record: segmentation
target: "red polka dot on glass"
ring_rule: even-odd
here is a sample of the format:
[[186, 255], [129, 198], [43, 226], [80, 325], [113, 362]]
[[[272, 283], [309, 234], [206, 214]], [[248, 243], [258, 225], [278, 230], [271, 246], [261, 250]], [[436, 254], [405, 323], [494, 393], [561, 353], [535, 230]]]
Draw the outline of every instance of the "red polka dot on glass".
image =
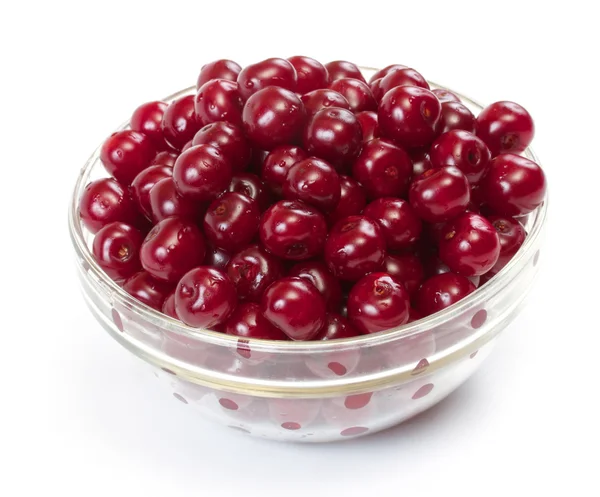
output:
[[360, 426], [356, 426], [354, 427], [346, 428], [340, 432], [340, 435], [345, 437], [361, 435], [369, 431], [369, 428]]
[[413, 394], [412, 399], [415, 400], [422, 398], [426, 396], [433, 390], [434, 386], [433, 384], [429, 383], [427, 384], [422, 386]]
[[475, 329], [479, 328], [484, 324], [487, 319], [487, 311], [484, 309], [480, 310], [474, 314], [471, 320], [471, 327]]
[[122, 320], [119, 313], [113, 308], [111, 312], [112, 319], [115, 324], [117, 328], [120, 332], [124, 332], [124, 328], [123, 325]]

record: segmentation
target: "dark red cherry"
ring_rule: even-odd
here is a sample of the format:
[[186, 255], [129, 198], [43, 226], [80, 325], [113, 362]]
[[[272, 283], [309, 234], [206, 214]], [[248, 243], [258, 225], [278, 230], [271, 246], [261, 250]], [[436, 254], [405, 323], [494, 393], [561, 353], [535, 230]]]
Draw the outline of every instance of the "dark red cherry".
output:
[[300, 201], [291, 201], [286, 200], [278, 202], [269, 208], [263, 215], [260, 223], [259, 232], [261, 243], [267, 250], [279, 257], [290, 260], [305, 260], [317, 255], [322, 251], [327, 233], [327, 225], [324, 217], [317, 209]]
[[341, 304], [342, 298], [342, 289], [339, 282], [328, 269], [326, 265], [322, 262], [316, 261], [301, 262], [293, 266], [288, 273], [288, 276], [301, 278], [311, 283], [320, 292], [324, 299], [328, 310], [333, 312], [338, 310]]
[[309, 153], [325, 160], [339, 169], [352, 163], [360, 151], [362, 143], [362, 131], [359, 122], [351, 111], [340, 108], [329, 108], [320, 111], [310, 118], [303, 134], [303, 142], [305, 150]]
[[303, 95], [301, 99], [304, 105], [308, 117], [312, 116], [322, 109], [336, 107], [350, 110], [350, 105], [346, 98], [336, 91], [329, 89], [318, 89]]
[[398, 198], [390, 197], [383, 197], [375, 200], [365, 207], [363, 215], [377, 223], [383, 233], [386, 243], [387, 250], [402, 250], [412, 247], [418, 240], [421, 234], [422, 226], [420, 218], [407, 201]]
[[206, 247], [206, 254], [202, 265], [213, 267], [222, 271], [225, 271], [228, 264], [231, 258], [231, 255], [223, 249], [208, 243]]
[[198, 121], [202, 126], [214, 122], [225, 121], [237, 126], [242, 126], [242, 119], [243, 101], [238, 88], [238, 83], [224, 79], [215, 79], [207, 82], [200, 87], [194, 99], [194, 106]]
[[294, 277], [285, 277], [270, 285], [263, 296], [261, 303], [261, 309], [265, 318], [282, 331], [292, 340], [312, 340], [326, 323], [326, 314], [325, 303], [321, 295], [313, 285], [302, 279]]
[[146, 271], [140, 271], [126, 280], [123, 285], [123, 289], [134, 298], [156, 310], [161, 311], [163, 303], [167, 296], [172, 292], [173, 284], [158, 280], [153, 277]]
[[226, 192], [211, 203], [204, 217], [203, 227], [205, 235], [211, 243], [228, 251], [233, 254], [248, 245], [257, 233], [260, 217], [260, 210], [256, 201], [244, 195], [233, 192]]
[[449, 272], [430, 277], [422, 285], [417, 294], [416, 300], [417, 304], [417, 310], [421, 312], [424, 317], [435, 313], [442, 310], [459, 301], [471, 293], [475, 290], [475, 285], [466, 277]]
[[169, 177], [161, 180], [154, 185], [149, 193], [149, 200], [151, 211], [151, 220], [157, 223], [169, 217], [175, 216], [188, 219], [192, 221], [198, 220], [201, 216], [202, 212], [202, 205], [197, 201], [189, 197], [184, 197], [177, 191], [173, 178]]
[[380, 139], [374, 139], [364, 145], [360, 154], [354, 163], [352, 170], [353, 177], [363, 186], [368, 198], [372, 199], [386, 196], [399, 197], [406, 195], [410, 181], [413, 167], [409, 156], [405, 151], [388, 140]]
[[172, 169], [174, 165], [179, 154], [171, 151], [162, 151], [157, 153], [151, 163], [151, 166], [163, 166], [168, 167]]
[[445, 102], [441, 104], [441, 111], [439, 120], [436, 127], [436, 132], [439, 134], [445, 133], [452, 130], [463, 130], [474, 133], [477, 125], [475, 116], [472, 113], [463, 103], [451, 101], [453, 102]]
[[440, 88], [432, 89], [432, 93], [434, 93], [438, 99], [442, 104], [446, 102], [461, 102], [459, 97], [449, 90]]
[[180, 194], [202, 202], [212, 200], [228, 187], [233, 176], [231, 164], [225, 157], [222, 151], [210, 145], [199, 145], [191, 148], [180, 155], [175, 164], [173, 171], [173, 179]]
[[372, 111], [364, 111], [355, 115], [361, 127], [363, 139], [364, 144], [365, 143], [375, 138], [379, 137], [379, 131], [378, 126], [377, 113]]
[[225, 333], [227, 334], [249, 339], [284, 340], [289, 340], [285, 334], [262, 316], [259, 305], [255, 303], [241, 303], [233, 312], [225, 324]]
[[269, 285], [282, 277], [284, 273], [284, 269], [281, 262], [278, 258], [256, 245], [251, 245], [237, 253], [231, 258], [227, 266], [226, 272], [236, 288], [240, 300], [245, 300], [255, 302], [259, 302], [264, 292]]
[[348, 298], [348, 317], [355, 327], [363, 334], [374, 333], [395, 328], [406, 323], [409, 319], [410, 305], [409, 295], [404, 286], [388, 273], [376, 272], [363, 277], [353, 286]]
[[287, 59], [295, 68], [297, 76], [297, 81], [296, 92], [302, 95], [315, 90], [327, 87], [329, 78], [327, 70], [321, 63], [309, 57], [303, 56], [294, 56]]
[[423, 265], [420, 259], [417, 255], [410, 253], [404, 253], [402, 254], [387, 254], [384, 260], [383, 271], [389, 274], [403, 284], [411, 297], [416, 293], [425, 277]]
[[234, 285], [224, 273], [216, 269], [204, 266], [200, 266], [189, 271], [183, 276], [177, 285], [175, 293], [175, 309], [181, 321], [190, 326], [207, 329], [213, 329], [226, 321], [236, 307], [237, 299]]
[[446, 167], [428, 170], [413, 180], [409, 192], [409, 200], [412, 207], [423, 220], [432, 223], [446, 221], [465, 211], [470, 199], [469, 183], [465, 175], [458, 169], [454, 167]]
[[339, 220], [349, 216], [361, 214], [366, 204], [366, 195], [362, 186], [354, 179], [348, 176], [341, 175], [340, 178], [340, 199], [334, 210], [328, 213], [328, 220], [331, 226]]
[[210, 80], [219, 79], [227, 80], [235, 82], [242, 69], [240, 65], [231, 60], [224, 59], [220, 59], [203, 65], [199, 74], [196, 87], [198, 89]]
[[189, 95], [180, 98], [170, 103], [163, 116], [161, 125], [163, 134], [168, 143], [178, 150], [182, 149], [185, 144], [193, 139], [195, 134], [201, 126], [201, 122], [196, 119], [196, 115], [194, 101], [194, 95]]
[[254, 145], [266, 150], [271, 150], [280, 145], [294, 143], [298, 140], [306, 120], [306, 116], [303, 104], [299, 97], [291, 91], [281, 88], [271, 86], [254, 93], [246, 102], [242, 115], [245, 132]]
[[132, 130], [142, 133], [149, 137], [157, 149], [162, 150], [169, 148], [169, 146], [165, 140], [162, 129], [162, 124], [163, 116], [168, 106], [167, 102], [157, 101], [153, 101], [142, 104], [135, 109], [130, 120], [130, 126]]
[[364, 81], [352, 78], [341, 78], [331, 82], [330, 89], [340, 93], [348, 102], [352, 111], [356, 113], [364, 111], [372, 111], [377, 109], [377, 103], [369, 86]]
[[500, 216], [491, 216], [487, 218], [498, 234], [500, 242], [500, 254], [498, 260], [490, 272], [496, 273], [500, 271], [512, 258], [523, 244], [526, 238], [526, 232], [522, 224], [517, 220], [512, 218]]
[[136, 203], [140, 212], [144, 214], [149, 220], [152, 220], [152, 213], [149, 194], [152, 188], [161, 180], [172, 177], [172, 168], [161, 165], [155, 165], [147, 168], [140, 172], [133, 181], [131, 190], [132, 196]]
[[324, 250], [325, 260], [330, 271], [339, 278], [348, 281], [356, 281], [371, 272], [380, 270], [385, 256], [385, 240], [380, 228], [375, 222], [364, 216], [350, 216], [337, 222], [329, 233]]
[[283, 197], [290, 200], [301, 200], [320, 209], [325, 212], [332, 210], [338, 204], [340, 197], [340, 179], [338, 174], [333, 167], [326, 162], [315, 157], [310, 157], [294, 164], [289, 170], [283, 185]]
[[360, 335], [359, 332], [348, 319], [338, 314], [331, 312], [327, 314], [325, 325], [313, 339], [314, 340], [332, 340], [356, 337]]
[[381, 79], [380, 88], [383, 94], [394, 88], [401, 86], [414, 86], [424, 88], [429, 90], [429, 85], [423, 76], [414, 69], [405, 67], [407, 68], [395, 69], [390, 71]]
[[176, 312], [175, 305], [175, 293], [174, 291], [168, 295], [164, 301], [161, 310], [162, 313], [174, 319], [180, 320]]
[[240, 73], [237, 80], [239, 87], [239, 91], [243, 99], [247, 100], [255, 93], [270, 86], [277, 87], [293, 92], [297, 90], [297, 75], [293, 65], [289, 61], [279, 58], [270, 58], [260, 62], [246, 66]]
[[337, 60], [325, 64], [325, 67], [328, 71], [330, 83], [339, 79], [346, 78], [354, 78], [364, 82], [366, 82], [359, 68], [354, 64], [350, 62], [341, 60]]
[[452, 272], [466, 276], [474, 276], [481, 275], [489, 271], [497, 262], [500, 252], [500, 242], [498, 234], [490, 222], [479, 214], [466, 212], [446, 224], [439, 242], [439, 257], [449, 267]]
[[261, 212], [267, 209], [271, 204], [271, 195], [266, 185], [259, 177], [254, 174], [248, 173], [240, 173], [233, 177], [227, 191], [239, 193], [246, 196], [251, 199], [255, 200]]
[[123, 222], [129, 224], [134, 224], [138, 218], [138, 213], [134, 202], [129, 193], [117, 180], [110, 178], [104, 178], [93, 181], [86, 186], [80, 200], [79, 209], [79, 213], [82, 221], [88, 230], [95, 233], [108, 224], [117, 221]]
[[194, 267], [200, 265], [204, 259], [205, 253], [205, 241], [199, 229], [192, 222], [176, 217], [171, 217], [160, 222], [149, 232], [140, 249], [140, 258], [143, 268], [154, 277], [160, 280], [176, 283], [185, 273]]
[[433, 167], [431, 162], [428, 148], [423, 149], [416, 149], [411, 151], [410, 154], [413, 166], [413, 178], [419, 176], [429, 169]]
[[377, 71], [373, 75], [369, 80], [370, 85], [375, 81], [383, 78], [389, 73], [395, 70], [400, 69], [406, 69], [409, 67], [399, 64], [391, 64]]
[[107, 273], [110, 278], [117, 280], [126, 278], [141, 270], [141, 266], [139, 258], [139, 250], [143, 241], [143, 236], [141, 232], [135, 228], [127, 224], [120, 222], [113, 222], [100, 229], [94, 238], [92, 250], [95, 258], [102, 269]]
[[482, 180], [480, 185], [483, 199], [495, 214], [514, 217], [526, 215], [538, 207], [544, 200], [546, 189], [546, 182], [543, 170], [533, 161], [515, 154], [501, 154], [492, 160], [487, 173]]
[[219, 121], [207, 125], [200, 129], [193, 138], [192, 145], [208, 144], [220, 149], [225, 157], [225, 159], [229, 161], [234, 172], [241, 172], [246, 169], [250, 162], [252, 152], [251, 147], [240, 128], [224, 121]]
[[105, 168], [109, 174], [125, 185], [129, 185], [137, 175], [144, 169], [149, 166], [156, 153], [155, 146], [149, 137], [142, 133], [131, 130], [122, 130], [114, 133], [106, 139], [101, 148], [100, 153], [100, 158]]
[[457, 167], [463, 172], [471, 184], [475, 184], [479, 182], [487, 170], [491, 157], [490, 151], [483, 141], [473, 134], [467, 131], [461, 130], [454, 130], [445, 133], [438, 137], [432, 145], [430, 151], [430, 158], [432, 166], [436, 168], [451, 166]]
[[434, 94], [424, 88], [413, 86], [400, 86], [392, 89], [386, 93], [382, 99], [378, 111], [378, 120], [381, 135], [395, 141], [402, 146], [409, 148], [416, 148], [428, 145], [432, 142], [436, 135], [436, 126], [441, 113], [441, 105]]
[[492, 104], [483, 109], [477, 117], [477, 134], [487, 145], [491, 152], [493, 157], [502, 153], [519, 153], [525, 150], [533, 140], [535, 129], [532, 117], [522, 106], [510, 101], [500, 101]]
[[307, 158], [308, 154], [300, 147], [291, 145], [283, 145], [276, 148], [269, 153], [264, 160], [261, 171], [262, 178], [273, 192], [277, 195], [281, 195], [284, 182], [288, 172], [294, 164]]

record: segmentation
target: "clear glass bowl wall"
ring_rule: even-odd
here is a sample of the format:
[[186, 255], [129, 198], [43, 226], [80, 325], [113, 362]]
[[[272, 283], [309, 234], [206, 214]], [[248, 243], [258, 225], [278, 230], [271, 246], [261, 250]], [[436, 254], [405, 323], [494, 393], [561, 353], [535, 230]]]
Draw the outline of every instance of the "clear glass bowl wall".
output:
[[[106, 175], [97, 149], [80, 171], [70, 207], [69, 222], [79, 280], [86, 303], [102, 327], [118, 342], [152, 367], [156, 376], [167, 386], [173, 397], [223, 425], [255, 436], [287, 441], [320, 442], [340, 440], [376, 432], [397, 424], [427, 409], [449, 394], [469, 377], [490, 351], [497, 336], [517, 316], [536, 274], [546, 215], [547, 201], [524, 220], [528, 237], [518, 253], [498, 275], [459, 303], [430, 317], [402, 327], [372, 335], [330, 342], [280, 342], [261, 340], [245, 340], [215, 332], [191, 328], [148, 307], [131, 297], [102, 271], [91, 254], [92, 235], [79, 220], [78, 204], [85, 185]], [[482, 106], [459, 94], [465, 104], [476, 114]], [[192, 86], [165, 99], [170, 101], [196, 90]], [[538, 161], [529, 148], [524, 155]], [[374, 70], [363, 69], [366, 78], [370, 77]]]

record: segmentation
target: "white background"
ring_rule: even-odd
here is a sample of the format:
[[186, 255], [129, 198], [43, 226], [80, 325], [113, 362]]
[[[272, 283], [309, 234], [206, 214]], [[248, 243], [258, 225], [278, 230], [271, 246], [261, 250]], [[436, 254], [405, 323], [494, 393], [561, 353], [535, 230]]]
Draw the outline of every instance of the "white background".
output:
[[[327, 496], [548, 495], [598, 495], [599, 385], [598, 351], [600, 330], [596, 316], [599, 301], [598, 238], [600, 193], [598, 55], [600, 40], [591, 1], [548, 2], [506, 1], [380, 2], [205, 2], [103, 1], [2, 2], [0, 9], [0, 264], [0, 456], [0, 495], [162, 495]], [[372, 66], [403, 63], [482, 102], [507, 99], [522, 103], [536, 119], [537, 135], [534, 144], [550, 180], [551, 211], [541, 273], [526, 310], [504, 334], [492, 356], [466, 384], [433, 410], [393, 430], [354, 441], [320, 446], [285, 445], [254, 440], [208, 424], [162, 391], [149, 371], [109, 338], [91, 318], [77, 290], [67, 229], [67, 203], [78, 170], [94, 148], [142, 102], [159, 98], [194, 83], [201, 64], [217, 58], [231, 58], [245, 64], [271, 56], [285, 56], [306, 54], [322, 60], [345, 59]]]

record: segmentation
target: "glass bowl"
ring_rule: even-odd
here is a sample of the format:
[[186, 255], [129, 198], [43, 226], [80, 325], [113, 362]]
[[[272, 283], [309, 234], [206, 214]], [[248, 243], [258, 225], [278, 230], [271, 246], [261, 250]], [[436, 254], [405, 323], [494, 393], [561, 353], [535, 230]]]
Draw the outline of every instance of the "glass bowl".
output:
[[[114, 339], [152, 367], [156, 376], [166, 385], [174, 398], [223, 425], [254, 436], [283, 441], [306, 442], [326, 442], [346, 439], [376, 432], [398, 424], [431, 407], [452, 392], [474, 372], [491, 350], [498, 335], [518, 315], [536, 275], [547, 210], [547, 200], [524, 220], [528, 236], [520, 250], [500, 273], [462, 301], [434, 315], [396, 329], [360, 337], [328, 342], [281, 342], [265, 340], [246, 340], [216, 332], [192, 328], [154, 310], [131, 297], [98, 266], [91, 253], [92, 234], [83, 227], [78, 214], [79, 199], [87, 183], [107, 175], [100, 161], [98, 148], [81, 170], [72, 197], [69, 214], [69, 226], [76, 259], [77, 272], [85, 301], [97, 320]], [[481, 109], [480, 105], [457, 93], [465, 105], [476, 113]], [[167, 97], [168, 102], [194, 92], [192, 87]], [[523, 154], [537, 162], [534, 153], [529, 149]], [[367, 78], [375, 71], [363, 69]], [[432, 88], [443, 88], [432, 82]]]

